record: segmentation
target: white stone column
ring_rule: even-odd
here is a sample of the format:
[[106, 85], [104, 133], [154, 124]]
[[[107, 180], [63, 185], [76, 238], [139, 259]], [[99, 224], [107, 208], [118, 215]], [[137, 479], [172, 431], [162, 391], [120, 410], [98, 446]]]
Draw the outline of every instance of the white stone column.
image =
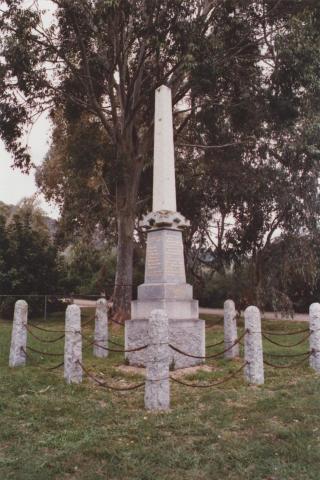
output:
[[147, 359], [145, 394], [145, 409], [153, 411], [161, 411], [168, 410], [170, 406], [170, 391], [169, 368], [169, 361], [170, 361], [168, 341], [169, 341], [168, 317], [164, 310], [152, 310], [148, 326], [148, 338]]
[[82, 368], [79, 362], [82, 362], [82, 347], [81, 324], [81, 314], [80, 307], [74, 304], [67, 306], [65, 321], [65, 336], [64, 359], [64, 377], [68, 383], [82, 383]]
[[247, 332], [245, 336], [245, 351], [244, 353], [245, 361], [249, 363], [245, 366], [244, 373], [246, 379], [249, 383], [259, 385], [264, 383], [264, 375], [263, 352], [261, 329], [261, 317], [259, 309], [254, 306], [250, 306], [244, 311], [245, 325], [245, 329]]
[[310, 367], [314, 369], [315, 371], [320, 372], [320, 303], [313, 303], [309, 309], [309, 315], [310, 335], [309, 339], [310, 345], [310, 351], [314, 351], [310, 357]]
[[[238, 338], [237, 333], [237, 324], [235, 304], [234, 304], [233, 300], [226, 300], [224, 303], [224, 348], [225, 350], [231, 347], [235, 342]], [[224, 353], [224, 357], [227, 359], [231, 359], [239, 356], [239, 344], [237, 344], [229, 350]]]
[[156, 90], [155, 95], [154, 137], [153, 188], [153, 212], [165, 210], [176, 212], [177, 208], [176, 201], [175, 169], [174, 162], [174, 147], [173, 128], [172, 107], [171, 90], [167, 86], [163, 85]]
[[25, 366], [26, 362], [27, 333], [28, 307], [27, 302], [23, 300], [19, 300], [15, 303], [13, 324], [12, 331], [10, 352], [9, 359], [9, 367]]
[[[108, 348], [108, 321], [107, 302], [105, 298], [100, 298], [96, 303], [95, 323], [94, 340], [93, 355], [96, 357], [103, 358], [108, 356], [108, 351], [101, 347]], [[99, 343], [99, 346], [95, 345]]]

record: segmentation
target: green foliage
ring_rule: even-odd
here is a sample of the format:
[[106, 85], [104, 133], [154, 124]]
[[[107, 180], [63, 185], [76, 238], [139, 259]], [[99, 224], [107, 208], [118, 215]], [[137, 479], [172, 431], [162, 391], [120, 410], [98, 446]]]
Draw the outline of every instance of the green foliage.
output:
[[7, 221], [0, 216], [0, 262], [1, 266], [0, 283], [0, 293], [4, 296], [0, 298], [0, 308], [2, 313], [11, 316], [14, 301], [18, 298], [24, 298], [28, 301], [31, 315], [42, 310], [44, 301], [39, 297], [27, 297], [31, 295], [57, 294], [62, 287], [64, 273], [64, 266], [62, 260], [58, 256], [57, 250], [50, 240], [49, 233], [42, 213], [31, 200], [27, 200], [18, 207]]

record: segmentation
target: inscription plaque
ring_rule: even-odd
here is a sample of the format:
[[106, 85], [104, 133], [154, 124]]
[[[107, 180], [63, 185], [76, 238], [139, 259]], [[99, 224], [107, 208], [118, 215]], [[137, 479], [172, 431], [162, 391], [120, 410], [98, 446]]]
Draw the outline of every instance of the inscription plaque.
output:
[[178, 231], [166, 230], [160, 230], [156, 231], [148, 232], [146, 259], [145, 282], [148, 283], [185, 283], [185, 273], [182, 238], [182, 233]]

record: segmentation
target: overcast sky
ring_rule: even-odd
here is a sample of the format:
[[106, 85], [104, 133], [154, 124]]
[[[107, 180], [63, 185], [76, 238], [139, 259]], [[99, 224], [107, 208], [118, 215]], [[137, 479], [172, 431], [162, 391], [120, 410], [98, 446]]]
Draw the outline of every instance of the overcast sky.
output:
[[[23, 197], [34, 195], [37, 191], [34, 179], [34, 173], [32, 170], [29, 175], [24, 174], [18, 169], [12, 169], [13, 160], [10, 155], [6, 150], [0, 139], [0, 201], [10, 204], [17, 204]], [[34, 125], [26, 140], [30, 148], [31, 157], [33, 162], [37, 165], [41, 164], [49, 147], [50, 133], [50, 124], [46, 115], [42, 115]], [[50, 205], [44, 201], [43, 197], [39, 196], [40, 203], [46, 213], [55, 218], [58, 218], [58, 210], [54, 205]], [[53, 6], [50, 0], [41, 0], [41, 8], [45, 7], [49, 11], [44, 17], [44, 24], [49, 24], [52, 17]], [[33, 3], [29, 0], [25, 0], [25, 7]]]
[[[0, 139], [0, 200], [9, 204], [17, 204], [23, 197], [34, 195], [37, 191], [34, 179], [34, 171], [31, 171], [29, 175], [24, 174], [18, 169], [12, 169], [11, 167], [13, 160], [10, 155], [6, 150]], [[33, 127], [28, 137], [28, 143], [30, 150], [32, 161], [37, 165], [41, 164], [49, 147], [50, 131], [50, 125], [46, 116], [42, 116]], [[50, 205], [44, 200], [42, 196], [39, 196], [40, 203], [46, 213], [55, 218], [58, 216], [58, 210], [54, 205]]]

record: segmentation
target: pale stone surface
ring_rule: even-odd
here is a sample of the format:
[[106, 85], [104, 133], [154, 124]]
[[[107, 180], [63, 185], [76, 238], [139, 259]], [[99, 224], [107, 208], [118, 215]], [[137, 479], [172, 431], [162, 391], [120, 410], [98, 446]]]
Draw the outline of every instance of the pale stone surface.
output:
[[65, 325], [65, 336], [64, 359], [64, 377], [68, 383], [82, 383], [82, 368], [80, 364], [82, 361], [82, 347], [81, 324], [81, 314], [80, 307], [74, 304], [68, 306], [66, 310]]
[[[224, 349], [226, 350], [230, 348], [235, 342], [238, 338], [237, 333], [237, 324], [235, 304], [232, 300], [226, 300], [224, 303]], [[226, 359], [231, 359], [239, 356], [239, 343], [223, 354]]]
[[246, 379], [249, 383], [259, 385], [264, 383], [264, 374], [263, 353], [261, 329], [261, 317], [259, 309], [254, 306], [250, 306], [244, 311], [245, 325], [247, 332], [245, 336], [245, 361], [249, 363], [245, 367], [244, 374]]
[[[182, 230], [190, 224], [180, 213], [176, 212], [176, 200], [174, 154], [172, 119], [171, 93], [169, 88], [162, 86], [156, 91], [155, 102], [154, 168], [153, 183], [153, 211], [145, 215], [140, 224], [148, 230], [145, 275], [145, 283], [138, 288], [138, 299], [131, 304], [131, 320], [126, 321], [125, 332], [125, 344], [127, 350], [134, 349], [147, 343], [147, 325], [151, 312], [158, 309], [164, 310], [168, 316], [170, 341], [178, 348], [192, 355], [199, 356], [205, 356], [205, 336], [204, 321], [198, 318], [199, 314], [198, 302], [192, 299], [192, 287], [186, 284], [186, 277], [183, 247]], [[204, 360], [180, 355], [176, 352], [170, 351], [170, 358], [175, 368], [183, 368], [200, 364]], [[146, 365], [146, 351], [138, 352], [127, 353], [126, 357], [131, 365]]]
[[163, 299], [148, 301], [147, 300], [143, 301], [139, 300], [133, 301], [131, 305], [131, 312], [132, 318], [137, 318], [139, 319], [148, 318], [153, 310], [158, 309], [164, 309], [170, 319], [174, 319], [197, 318], [199, 313], [198, 300], [171, 300]]
[[168, 318], [166, 314], [163, 310], [155, 310], [151, 313], [148, 325], [148, 345], [146, 357], [147, 363], [145, 390], [144, 400], [146, 409], [153, 411], [161, 411], [168, 410], [170, 406], [170, 391], [169, 368], [169, 348], [168, 343], [169, 339], [168, 322]]
[[[186, 319], [169, 319], [169, 343], [186, 353], [200, 357], [205, 357], [205, 321], [197, 318], [190, 318]], [[148, 319], [134, 319], [126, 321], [125, 336], [125, 345], [126, 349], [142, 346], [147, 344], [148, 334]], [[189, 357], [181, 354], [170, 349], [169, 353], [170, 361], [170, 365], [175, 369], [185, 368], [202, 364], [204, 360], [200, 358]], [[142, 350], [137, 352], [132, 352], [126, 353], [126, 357], [130, 365], [141, 366], [146, 366], [146, 350]]]
[[27, 332], [28, 308], [28, 304], [23, 300], [19, 300], [15, 303], [14, 314], [11, 342], [10, 352], [9, 359], [9, 366], [11, 367], [24, 366], [26, 362]]
[[320, 303], [313, 303], [309, 309], [310, 333], [310, 351], [314, 350], [310, 357], [310, 367], [320, 373]]
[[107, 348], [108, 346], [108, 321], [107, 302], [105, 298], [101, 298], [96, 302], [95, 325], [94, 338], [95, 344], [93, 348], [93, 355], [100, 358], [108, 357], [108, 351], [100, 347], [101, 346]]
[[149, 231], [147, 237], [146, 263], [145, 272], [145, 283], [165, 283], [186, 284], [186, 279], [183, 250], [182, 232], [168, 229], [161, 229]]
[[162, 284], [156, 283], [152, 284], [143, 284], [138, 287], [138, 297], [140, 301], [147, 300], [147, 301], [158, 300], [193, 300], [193, 288], [191, 285], [184, 283], [179, 284], [169, 283], [164, 283]]
[[176, 203], [175, 169], [174, 162], [174, 151], [173, 130], [172, 109], [171, 90], [167, 87], [163, 85], [156, 90], [155, 97], [154, 137], [154, 160], [153, 183], [153, 212], [166, 210], [175, 212], [177, 210]]

